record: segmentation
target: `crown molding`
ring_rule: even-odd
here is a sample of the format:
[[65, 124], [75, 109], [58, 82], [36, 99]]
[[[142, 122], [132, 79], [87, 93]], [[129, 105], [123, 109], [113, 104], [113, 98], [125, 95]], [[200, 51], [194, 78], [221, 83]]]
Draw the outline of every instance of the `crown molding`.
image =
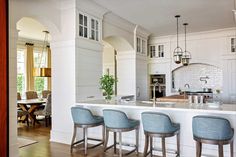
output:
[[108, 12], [110, 10], [108, 10], [95, 2], [91, 0], [76, 0], [76, 5], [77, 11], [81, 11], [85, 13], [93, 16], [99, 19], [102, 19], [104, 14]]

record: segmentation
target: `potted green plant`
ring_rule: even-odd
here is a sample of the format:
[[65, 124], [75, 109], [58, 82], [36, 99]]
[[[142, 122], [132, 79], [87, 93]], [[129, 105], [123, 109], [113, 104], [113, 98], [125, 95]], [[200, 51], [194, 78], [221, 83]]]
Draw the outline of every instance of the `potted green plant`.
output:
[[117, 81], [113, 76], [108, 74], [104, 74], [100, 79], [100, 87], [103, 91], [103, 95], [105, 96], [106, 101], [110, 102], [109, 101], [111, 100], [113, 93], [113, 88], [116, 81], [117, 83]]

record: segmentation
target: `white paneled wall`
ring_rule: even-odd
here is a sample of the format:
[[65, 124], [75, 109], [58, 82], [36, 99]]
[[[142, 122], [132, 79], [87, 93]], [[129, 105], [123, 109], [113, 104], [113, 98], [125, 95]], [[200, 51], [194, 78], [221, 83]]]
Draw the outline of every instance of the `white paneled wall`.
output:
[[[217, 67], [211, 65], [203, 64], [192, 64], [187, 67], [182, 67], [177, 69], [173, 71], [173, 73], [175, 88], [176, 90], [180, 89], [184, 89], [184, 85], [187, 84], [191, 85], [190, 86], [190, 89], [196, 90], [200, 90], [203, 88], [207, 88], [218, 89], [222, 90], [223, 78], [223, 73], [221, 69]], [[205, 83], [204, 81], [200, 81], [200, 77], [206, 77], [206, 76], [210, 78], [205, 80], [208, 81]]]

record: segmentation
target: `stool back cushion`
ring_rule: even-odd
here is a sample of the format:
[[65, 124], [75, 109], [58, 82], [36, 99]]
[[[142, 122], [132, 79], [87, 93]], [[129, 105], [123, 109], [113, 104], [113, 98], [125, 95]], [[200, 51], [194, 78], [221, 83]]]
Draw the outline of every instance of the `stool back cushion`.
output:
[[126, 128], [130, 128], [130, 125], [129, 120], [127, 116], [124, 112], [116, 110], [109, 109], [105, 109], [104, 111], [103, 109], [103, 114], [104, 118], [105, 126], [110, 128], [119, 129]]
[[142, 115], [142, 119], [143, 127], [144, 131], [155, 133], [170, 133], [176, 131], [176, 129], [172, 123], [168, 115], [162, 113], [154, 112], [143, 112]]
[[233, 136], [233, 131], [230, 125], [230, 123], [227, 119], [218, 117], [210, 116], [195, 116], [194, 118], [193, 116], [192, 124], [193, 136], [199, 138], [213, 140], [228, 140], [232, 138]]
[[75, 124], [85, 125], [88, 124], [92, 124], [96, 123], [96, 122], [93, 116], [91, 111], [90, 110], [85, 108], [79, 107], [75, 106], [77, 107], [72, 107], [71, 110], [72, 117]]

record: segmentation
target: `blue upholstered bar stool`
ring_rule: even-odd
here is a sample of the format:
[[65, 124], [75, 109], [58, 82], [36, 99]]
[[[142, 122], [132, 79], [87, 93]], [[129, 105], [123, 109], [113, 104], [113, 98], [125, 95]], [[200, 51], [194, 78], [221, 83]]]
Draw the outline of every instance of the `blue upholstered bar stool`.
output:
[[223, 145], [228, 144], [230, 144], [230, 151], [231, 157], [233, 157], [233, 141], [234, 131], [231, 127], [230, 123], [227, 119], [213, 116], [194, 116], [192, 122], [193, 137], [196, 142], [196, 156], [199, 157], [201, 156], [202, 148], [202, 143], [218, 145], [218, 149], [219, 157], [223, 157]]
[[[165, 138], [175, 136], [176, 134], [177, 140], [177, 151], [175, 152], [176, 156], [179, 156], [180, 150], [180, 140], [179, 135], [180, 125], [172, 122], [168, 115], [162, 113], [154, 112], [143, 112], [142, 115], [142, 120], [145, 137], [145, 140], [144, 157], [146, 157], [149, 153], [152, 157], [153, 145], [153, 137], [160, 137], [162, 141], [162, 153], [163, 157], [166, 157], [166, 153]], [[148, 153], [149, 142], [150, 144], [150, 150]], [[149, 141], [150, 139], [150, 143]]]
[[[73, 120], [74, 124], [74, 131], [71, 144], [71, 153], [72, 151], [72, 150], [75, 145], [83, 143], [84, 145], [84, 153], [86, 156], [87, 152], [87, 149], [94, 148], [104, 143], [105, 134], [104, 123], [103, 117], [93, 115], [91, 111], [88, 109], [80, 107], [72, 107], [71, 110]], [[88, 134], [87, 132], [88, 128], [93, 127], [99, 126], [102, 125], [102, 139], [100, 139], [88, 138]], [[82, 140], [75, 142], [77, 127], [82, 128], [83, 128], [84, 136]], [[90, 147], [87, 146], [87, 141], [90, 140], [98, 141], [101, 142], [97, 144]]]
[[[136, 144], [134, 149], [124, 155], [127, 155], [135, 151], [136, 151], [137, 155], [138, 153], [139, 132], [139, 128], [140, 122], [137, 120], [128, 119], [127, 115], [124, 112], [116, 110], [108, 109], [104, 109], [106, 110], [103, 110], [104, 121], [106, 130], [106, 137], [104, 147], [104, 151], [105, 151], [110, 148], [114, 147], [114, 153], [116, 153], [116, 144], [117, 146], [116, 137], [116, 133], [119, 133], [119, 155], [120, 157], [124, 154], [122, 154], [122, 132], [126, 132], [130, 131], [135, 130], [136, 134]], [[109, 131], [114, 133], [114, 144], [108, 147], [107, 146], [109, 135]]]

